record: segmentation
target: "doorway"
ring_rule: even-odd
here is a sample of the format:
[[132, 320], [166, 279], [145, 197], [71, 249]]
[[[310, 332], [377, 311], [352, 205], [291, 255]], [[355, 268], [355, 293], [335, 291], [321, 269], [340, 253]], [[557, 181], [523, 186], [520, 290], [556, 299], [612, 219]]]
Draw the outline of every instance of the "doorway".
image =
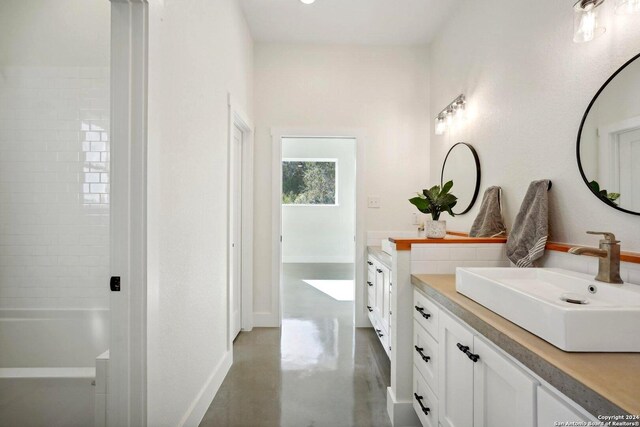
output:
[[251, 331], [253, 327], [253, 279], [252, 275], [253, 253], [253, 127], [245, 112], [230, 94], [228, 99], [229, 111], [229, 131], [228, 154], [229, 169], [228, 192], [228, 313], [228, 349], [232, 350], [233, 342], [241, 331]]
[[281, 217], [282, 225], [281, 290], [283, 335], [291, 332], [295, 334], [300, 321], [306, 321], [319, 326], [328, 321], [335, 322], [344, 328], [351, 329], [353, 324], [355, 289], [356, 142], [354, 138], [338, 137], [283, 137], [281, 141]]

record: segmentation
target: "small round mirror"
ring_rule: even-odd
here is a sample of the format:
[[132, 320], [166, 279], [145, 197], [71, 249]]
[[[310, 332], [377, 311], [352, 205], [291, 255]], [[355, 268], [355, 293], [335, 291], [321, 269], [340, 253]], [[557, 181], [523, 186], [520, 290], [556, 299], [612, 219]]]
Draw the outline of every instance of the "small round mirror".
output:
[[469, 144], [461, 142], [454, 145], [447, 154], [444, 161], [441, 173], [441, 185], [449, 181], [453, 181], [453, 185], [451, 193], [458, 197], [458, 202], [453, 211], [455, 215], [462, 215], [468, 212], [473, 207], [478, 195], [480, 184], [481, 172], [479, 159], [476, 150]]
[[610, 77], [596, 94], [586, 111], [579, 130], [577, 145], [577, 157], [580, 172], [586, 184], [593, 194], [606, 204], [614, 208], [631, 214], [640, 215], [640, 140], [640, 55], [637, 55], [625, 64]]

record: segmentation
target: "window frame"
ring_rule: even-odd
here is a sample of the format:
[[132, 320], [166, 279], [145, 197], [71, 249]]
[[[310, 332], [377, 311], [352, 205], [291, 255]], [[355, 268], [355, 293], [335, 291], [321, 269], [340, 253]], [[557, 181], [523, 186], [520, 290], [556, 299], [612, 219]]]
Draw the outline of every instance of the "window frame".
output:
[[[321, 158], [311, 157], [307, 158], [291, 157], [283, 157], [281, 160], [281, 170], [284, 171], [284, 162], [325, 163], [335, 163], [335, 190], [334, 194], [335, 202], [334, 204], [288, 204], [282, 202], [282, 197], [284, 194], [284, 183], [283, 176], [281, 176], [282, 185], [281, 188], [281, 206], [286, 207], [339, 207], [339, 158]], [[284, 175], [282, 171], [280, 175]]]

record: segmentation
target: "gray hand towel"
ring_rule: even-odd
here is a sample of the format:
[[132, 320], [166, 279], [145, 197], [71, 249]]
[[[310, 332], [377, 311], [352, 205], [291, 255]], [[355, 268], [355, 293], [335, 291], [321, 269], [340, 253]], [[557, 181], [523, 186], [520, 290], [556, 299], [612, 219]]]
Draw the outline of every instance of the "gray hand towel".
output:
[[503, 219], [501, 201], [501, 188], [497, 186], [492, 186], [487, 189], [484, 194], [480, 210], [473, 224], [469, 233], [469, 237], [494, 237], [506, 234], [506, 227]]
[[549, 180], [542, 180], [538, 181], [534, 181], [530, 184], [506, 244], [506, 250], [508, 258], [518, 267], [522, 268], [529, 267], [533, 267], [533, 261], [541, 257], [544, 253], [548, 235], [548, 198]]

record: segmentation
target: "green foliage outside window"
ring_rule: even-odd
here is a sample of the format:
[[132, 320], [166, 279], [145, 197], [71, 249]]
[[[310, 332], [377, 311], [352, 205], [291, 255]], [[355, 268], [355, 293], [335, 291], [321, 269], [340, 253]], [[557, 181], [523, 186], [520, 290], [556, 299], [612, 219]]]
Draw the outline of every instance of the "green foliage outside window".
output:
[[337, 163], [334, 161], [284, 160], [282, 164], [283, 176], [283, 196], [282, 203], [292, 205], [336, 205], [336, 167]]

